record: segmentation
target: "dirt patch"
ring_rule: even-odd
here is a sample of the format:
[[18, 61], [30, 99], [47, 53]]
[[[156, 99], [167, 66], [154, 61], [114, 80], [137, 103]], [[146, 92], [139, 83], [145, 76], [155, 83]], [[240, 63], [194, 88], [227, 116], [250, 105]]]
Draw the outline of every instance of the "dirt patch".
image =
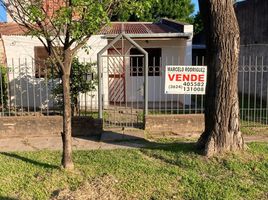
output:
[[95, 178], [86, 182], [82, 185], [76, 190], [74, 191], [69, 190], [71, 189], [67, 189], [59, 191], [54, 191], [52, 196], [55, 196], [50, 199], [54, 200], [120, 200], [124, 199], [124, 200], [128, 199], [124, 193], [115, 188], [115, 186], [118, 182], [118, 181], [115, 177], [108, 175], [103, 175], [105, 176]]
[[244, 135], [244, 138], [245, 142], [249, 142], [247, 143], [252, 142], [268, 142], [268, 136], [266, 135], [253, 135], [247, 136], [249, 135]]

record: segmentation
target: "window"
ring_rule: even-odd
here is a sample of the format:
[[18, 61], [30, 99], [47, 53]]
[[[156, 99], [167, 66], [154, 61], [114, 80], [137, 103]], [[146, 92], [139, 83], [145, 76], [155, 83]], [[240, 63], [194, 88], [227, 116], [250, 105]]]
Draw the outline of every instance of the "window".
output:
[[[160, 76], [160, 72], [161, 56], [161, 48], [146, 48], [145, 50], [147, 51], [148, 55], [148, 66], [149, 64], [148, 71], [148, 76]], [[138, 55], [142, 55], [138, 49], [134, 49], [134, 48], [130, 50], [130, 55], [132, 55], [130, 59], [131, 59], [130, 64], [130, 76], [143, 76], [144, 74], [144, 59], [143, 57], [139, 57]]]
[[36, 46], [38, 47], [34, 47], [35, 63], [35, 77], [38, 78], [42, 78], [46, 77], [47, 73], [47, 65], [46, 63], [49, 57], [48, 53], [45, 48], [46, 47]]
[[[38, 78], [46, 78], [52, 76], [55, 78], [55, 75], [59, 76], [58, 75], [59, 69], [59, 65], [54, 65], [50, 59], [49, 61], [49, 56], [47, 51], [45, 47], [41, 46], [36, 46], [35, 48], [34, 46], [35, 70], [35, 77]], [[57, 47], [58, 49], [56, 50], [62, 50], [62, 47]]]

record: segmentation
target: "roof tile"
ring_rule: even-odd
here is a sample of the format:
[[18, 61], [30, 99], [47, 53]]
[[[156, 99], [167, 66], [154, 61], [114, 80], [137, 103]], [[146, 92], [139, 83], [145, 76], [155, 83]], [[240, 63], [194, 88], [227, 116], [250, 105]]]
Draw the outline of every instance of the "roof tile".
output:
[[27, 29], [26, 28], [15, 23], [1, 23], [0, 26], [0, 34], [3, 35], [25, 35], [27, 33]]

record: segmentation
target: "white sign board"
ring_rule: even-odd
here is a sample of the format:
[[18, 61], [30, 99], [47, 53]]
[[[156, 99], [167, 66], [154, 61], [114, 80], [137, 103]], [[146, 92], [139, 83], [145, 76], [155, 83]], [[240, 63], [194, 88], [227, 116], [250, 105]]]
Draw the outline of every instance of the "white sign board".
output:
[[165, 93], [168, 94], [195, 94], [204, 95], [205, 93], [206, 84], [207, 78], [207, 67], [205, 66], [166, 66], [165, 81]]

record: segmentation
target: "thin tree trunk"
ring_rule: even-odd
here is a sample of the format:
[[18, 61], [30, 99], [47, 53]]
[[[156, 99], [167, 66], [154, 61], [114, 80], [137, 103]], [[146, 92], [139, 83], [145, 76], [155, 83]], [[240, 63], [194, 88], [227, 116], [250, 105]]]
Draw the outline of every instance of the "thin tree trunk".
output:
[[72, 170], [74, 167], [74, 165], [72, 161], [72, 138], [71, 134], [72, 130], [71, 125], [71, 107], [70, 88], [70, 74], [66, 73], [63, 73], [62, 79], [63, 85], [64, 105], [63, 127], [62, 141], [63, 143], [63, 151], [62, 164], [64, 168], [68, 170]]
[[205, 130], [197, 142], [198, 147], [204, 150], [204, 154], [208, 156], [229, 151], [244, 149], [244, 141], [240, 129], [239, 103], [238, 98], [238, 88], [237, 84], [238, 76], [238, 66], [240, 42], [239, 29], [233, 6], [233, 0], [199, 0], [200, 11], [204, 21], [205, 29], [207, 36], [207, 45], [208, 81], [206, 93], [205, 118]]
[[72, 101], [73, 99], [72, 106], [72, 116], [77, 116], [79, 112], [79, 108], [78, 97], [74, 96], [76, 97], [73, 97]]

